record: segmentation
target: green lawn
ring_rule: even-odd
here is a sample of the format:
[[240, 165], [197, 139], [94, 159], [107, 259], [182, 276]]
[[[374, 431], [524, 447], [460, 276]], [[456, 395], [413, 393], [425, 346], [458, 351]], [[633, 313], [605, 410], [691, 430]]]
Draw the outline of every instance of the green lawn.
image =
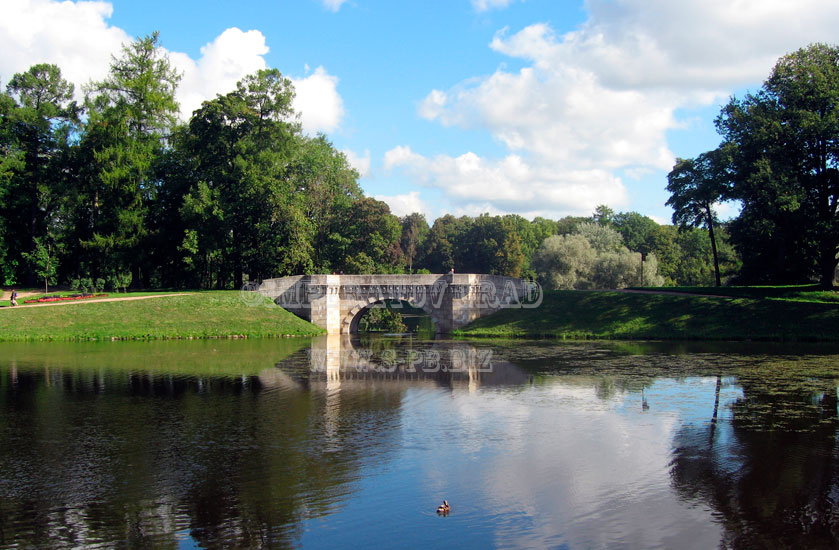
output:
[[297, 317], [272, 303], [269, 299], [258, 298], [257, 304], [244, 302], [239, 291], [193, 292], [182, 296], [168, 296], [133, 301], [99, 302], [86, 301], [43, 307], [22, 306], [15, 308], [3, 308], [0, 312], [0, 341], [46, 340], [88, 340], [141, 339], [243, 337], [276, 337], [288, 335], [312, 335], [324, 333], [321, 329]]
[[755, 298], [668, 295], [612, 292], [547, 291], [540, 307], [535, 309], [508, 309], [477, 320], [456, 334], [464, 336], [586, 338], [609, 339], [769, 340], [780, 341], [839, 341], [839, 304], [813, 300], [807, 301]]

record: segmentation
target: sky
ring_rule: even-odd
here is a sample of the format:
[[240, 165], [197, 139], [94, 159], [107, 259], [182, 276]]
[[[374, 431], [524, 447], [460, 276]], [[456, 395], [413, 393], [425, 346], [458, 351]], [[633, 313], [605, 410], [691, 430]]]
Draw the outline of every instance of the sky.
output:
[[[323, 132], [358, 170], [364, 194], [387, 202], [397, 216], [421, 211], [430, 222], [442, 215], [519, 214], [527, 218], [590, 215], [598, 204], [648, 215], [660, 223], [670, 222], [666, 176], [678, 157], [691, 158], [720, 144], [712, 121], [731, 96], [757, 90], [779, 57], [814, 42], [839, 43], [839, 4], [833, 0], [285, 0], [118, 0], [110, 1], [0, 0], [0, 87], [35, 63], [54, 62], [77, 88], [106, 75], [112, 55], [118, 55], [123, 44], [156, 31], [171, 62], [183, 75], [178, 94], [183, 120], [205, 100], [229, 92], [242, 77], [263, 68], [277, 68], [294, 82], [303, 130], [312, 136]], [[731, 205], [721, 205], [721, 216], [733, 213]]]

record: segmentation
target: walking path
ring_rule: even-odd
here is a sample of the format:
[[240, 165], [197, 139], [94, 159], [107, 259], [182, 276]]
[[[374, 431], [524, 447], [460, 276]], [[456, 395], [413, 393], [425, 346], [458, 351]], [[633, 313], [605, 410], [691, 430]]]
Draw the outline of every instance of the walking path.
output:
[[605, 290], [603, 291], [628, 293], [645, 294], [657, 294], [662, 295], [685, 296], [699, 296], [717, 298], [736, 298], [736, 296], [727, 295], [709, 294], [702, 293], [684, 292], [660, 290], [629, 289], [628, 289], [619, 289], [615, 290]]
[[[32, 304], [22, 304], [25, 297], [40, 294], [38, 293], [19, 293], [18, 299], [19, 307], [25, 308], [69, 305], [120, 301], [139, 300], [177, 296], [183, 296], [191, 293], [172, 293], [142, 296], [131, 296], [117, 297], [101, 298], [82, 300], [73, 300]], [[0, 310], [9, 310], [17, 308], [7, 307], [0, 307]], [[8, 298], [4, 295], [9, 293], [8, 292], [3, 294], [6, 299]]]

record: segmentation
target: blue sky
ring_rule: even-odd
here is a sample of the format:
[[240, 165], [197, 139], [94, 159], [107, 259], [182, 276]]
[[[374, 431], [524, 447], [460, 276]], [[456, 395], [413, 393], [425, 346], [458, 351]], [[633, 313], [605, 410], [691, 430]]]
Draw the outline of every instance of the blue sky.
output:
[[598, 203], [643, 213], [668, 222], [666, 176], [676, 157], [693, 157], [719, 143], [712, 119], [730, 95], [759, 87], [778, 57], [814, 41], [837, 42], [839, 7], [824, 0], [740, 0], [446, 0], [393, 0], [109, 1], [0, 0], [0, 85], [36, 62], [54, 62], [78, 86], [107, 72], [109, 57], [124, 41], [159, 30], [163, 46], [184, 76], [179, 95], [185, 116], [202, 101], [231, 90], [239, 78], [262, 67], [276, 67], [295, 82], [303, 125], [308, 133], [324, 132], [361, 172], [360, 183], [367, 194], [388, 202], [396, 215], [422, 210], [430, 220], [443, 214], [516, 213], [526, 216], [588, 215]]

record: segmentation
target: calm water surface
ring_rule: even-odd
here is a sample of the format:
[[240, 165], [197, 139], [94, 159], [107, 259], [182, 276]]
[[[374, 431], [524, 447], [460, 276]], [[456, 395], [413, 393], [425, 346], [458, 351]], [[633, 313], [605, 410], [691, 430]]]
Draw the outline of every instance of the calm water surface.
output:
[[[357, 341], [327, 337], [313, 340], [1, 345], [0, 350], [0, 548], [277, 548], [418, 547], [503, 548], [835, 548], [839, 543], [839, 464], [837, 400], [839, 349], [810, 346], [426, 341], [392, 338]], [[453, 507], [446, 518], [434, 512], [444, 497]]]

